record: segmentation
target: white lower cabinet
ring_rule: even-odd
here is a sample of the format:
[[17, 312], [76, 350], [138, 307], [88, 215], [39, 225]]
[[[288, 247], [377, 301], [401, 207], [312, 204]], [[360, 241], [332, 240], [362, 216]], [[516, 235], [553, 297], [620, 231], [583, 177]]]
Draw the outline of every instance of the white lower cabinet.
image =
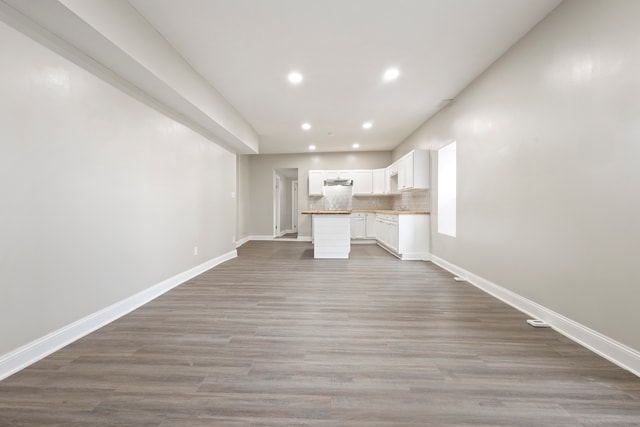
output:
[[384, 247], [397, 254], [398, 252], [398, 215], [390, 214], [377, 214], [376, 219], [377, 229], [376, 235], [377, 241]]
[[426, 260], [430, 259], [429, 250], [429, 214], [376, 214], [376, 237], [378, 244], [403, 260]]
[[355, 212], [351, 214], [351, 240], [362, 240], [373, 241], [376, 237], [376, 213]]
[[366, 226], [365, 233], [365, 237], [368, 239], [375, 239], [376, 237], [376, 214], [374, 213], [366, 213], [365, 216], [365, 222]]
[[366, 239], [366, 213], [351, 213], [351, 239]]

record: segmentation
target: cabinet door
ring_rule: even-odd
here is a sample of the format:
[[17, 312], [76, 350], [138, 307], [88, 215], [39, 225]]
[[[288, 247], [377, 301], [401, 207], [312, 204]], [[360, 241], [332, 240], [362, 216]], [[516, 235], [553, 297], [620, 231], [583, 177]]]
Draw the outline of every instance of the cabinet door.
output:
[[397, 194], [401, 189], [401, 183], [400, 181], [404, 175], [400, 173], [401, 167], [401, 161], [397, 161], [390, 165], [387, 169], [387, 177], [388, 181], [387, 194]]
[[323, 196], [323, 186], [326, 174], [325, 171], [319, 170], [309, 170], [308, 189], [308, 196]]
[[372, 170], [355, 170], [351, 172], [351, 176], [354, 182], [353, 189], [353, 195], [368, 195], [372, 194], [373, 190], [373, 174]]
[[376, 214], [372, 213], [367, 213], [365, 219], [366, 226], [365, 228], [365, 232], [366, 238], [371, 239], [375, 239], [376, 237]]
[[427, 214], [407, 215], [398, 215], [398, 253], [401, 255], [402, 259], [427, 260], [430, 258], [430, 248], [429, 244], [430, 240], [430, 235], [429, 231], [430, 227], [429, 220], [430, 216]]
[[325, 179], [353, 179], [353, 176], [352, 171], [342, 170], [326, 170], [325, 173]]
[[386, 173], [385, 169], [376, 169], [372, 171], [372, 194], [376, 195], [380, 195], [385, 194], [385, 181]]
[[399, 234], [398, 221], [394, 220], [389, 221], [388, 241], [388, 245], [394, 252], [399, 253]]
[[400, 191], [419, 189], [429, 189], [429, 152], [426, 150], [413, 150], [402, 158], [402, 166], [399, 171], [398, 187]]
[[412, 152], [404, 157], [403, 162], [403, 173], [404, 175], [403, 180], [403, 184], [402, 189], [414, 189], [414, 153]]
[[413, 154], [413, 175], [412, 180], [414, 189], [429, 189], [430, 171], [430, 158], [428, 150], [415, 150]]
[[352, 239], [364, 239], [366, 236], [366, 225], [365, 218], [364, 214], [361, 213], [351, 214], [351, 230], [350, 234]]
[[384, 228], [384, 222], [380, 214], [376, 215], [376, 228], [375, 226], [376, 239], [381, 242], [383, 242]]
[[389, 235], [388, 221], [387, 220], [383, 218], [382, 222], [382, 226], [381, 241], [384, 245], [388, 245]]

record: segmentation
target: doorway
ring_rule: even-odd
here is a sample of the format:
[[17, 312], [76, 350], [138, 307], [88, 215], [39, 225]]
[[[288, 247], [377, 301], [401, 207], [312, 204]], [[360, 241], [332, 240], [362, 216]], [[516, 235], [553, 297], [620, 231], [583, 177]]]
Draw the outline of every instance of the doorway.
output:
[[275, 174], [274, 177], [274, 183], [275, 187], [274, 192], [274, 200], [276, 201], [274, 204], [274, 237], [280, 237], [282, 232], [281, 229], [281, 197], [282, 193], [281, 188], [281, 183], [282, 179], [279, 175]]
[[298, 204], [298, 168], [275, 168], [273, 174], [274, 178], [273, 185], [273, 234], [274, 238], [285, 239], [297, 239], [298, 223], [298, 215], [299, 211]]
[[298, 183], [297, 179], [292, 182], [292, 193], [291, 197], [292, 203], [292, 231], [297, 234], [298, 230], [298, 202], [297, 204], [298, 198]]

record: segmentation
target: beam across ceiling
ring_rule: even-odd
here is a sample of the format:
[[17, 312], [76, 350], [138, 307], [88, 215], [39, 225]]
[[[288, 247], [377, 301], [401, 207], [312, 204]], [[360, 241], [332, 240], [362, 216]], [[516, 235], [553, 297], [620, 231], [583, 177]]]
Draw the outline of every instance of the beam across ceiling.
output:
[[185, 124], [214, 142], [238, 154], [256, 154], [259, 150], [259, 138], [251, 126], [218, 91], [196, 72], [168, 42], [125, 0], [97, 0], [89, 2], [82, 0], [0, 0], [0, 19], [65, 56], [77, 64], [121, 88], [127, 86], [128, 92], [148, 97], [147, 103]]

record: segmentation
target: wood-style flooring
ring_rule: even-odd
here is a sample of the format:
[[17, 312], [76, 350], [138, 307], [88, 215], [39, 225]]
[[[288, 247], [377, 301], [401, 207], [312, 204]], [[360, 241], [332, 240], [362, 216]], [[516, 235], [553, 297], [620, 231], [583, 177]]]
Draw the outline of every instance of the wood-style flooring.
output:
[[525, 323], [526, 316], [466, 283], [455, 282], [449, 273], [428, 262], [400, 261], [374, 245], [354, 245], [350, 260], [314, 260], [311, 243], [255, 241], [239, 247], [239, 257], [210, 270], [130, 314], [16, 374], [0, 382], [0, 426], [385, 426], [640, 426], [640, 379], [549, 329], [535, 329]]

